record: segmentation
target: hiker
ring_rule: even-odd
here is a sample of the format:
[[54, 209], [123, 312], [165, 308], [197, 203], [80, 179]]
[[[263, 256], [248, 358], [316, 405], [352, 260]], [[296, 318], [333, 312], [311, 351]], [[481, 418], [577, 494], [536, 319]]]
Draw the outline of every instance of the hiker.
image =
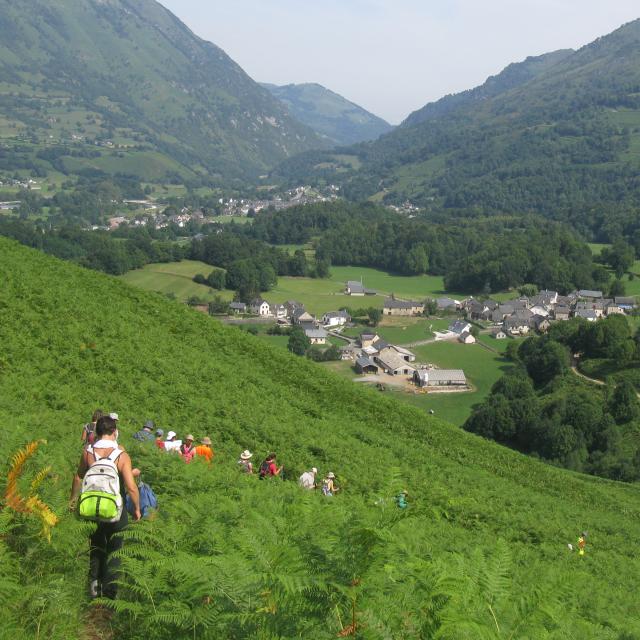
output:
[[[132, 474], [138, 485], [139, 497], [139, 507], [142, 518], [146, 518], [151, 517], [153, 511], [157, 510], [158, 504], [157, 498], [149, 485], [140, 480], [141, 472], [138, 468], [132, 469]], [[126, 508], [130, 515], [134, 515], [135, 510], [133, 502], [130, 495], [127, 495], [126, 500]]]
[[96, 442], [84, 450], [72, 483], [70, 504], [73, 508], [77, 502], [80, 517], [97, 522], [97, 528], [90, 537], [90, 566], [89, 573], [90, 587], [89, 591], [92, 598], [102, 596], [112, 599], [116, 597], [120, 559], [113, 553], [121, 549], [123, 542], [121, 533], [128, 523], [127, 511], [124, 507], [126, 490], [133, 504], [133, 518], [138, 521], [141, 516], [138, 490], [132, 471], [131, 458], [117, 444], [118, 433], [116, 420], [106, 415], [98, 419], [96, 426]]
[[142, 429], [137, 432], [133, 436], [133, 438], [139, 441], [143, 442], [153, 440], [154, 438], [153, 430], [155, 429], [155, 424], [153, 420], [147, 420], [144, 424]]
[[322, 491], [323, 495], [328, 496], [332, 496], [340, 489], [334, 485], [334, 481], [336, 476], [333, 472], [329, 472], [323, 480], [322, 485]]
[[578, 539], [577, 545], [578, 549], [578, 553], [580, 557], [585, 555], [587, 532], [585, 531], [586, 532], [582, 532]]
[[253, 454], [248, 450], [244, 450], [240, 455], [238, 462], [243, 472], [249, 474], [253, 474], [253, 466], [251, 460]]
[[201, 439], [201, 444], [195, 448], [195, 454], [200, 457], [204, 457], [208, 464], [210, 464], [214, 455], [214, 453], [211, 447], [212, 443], [211, 439], [209, 437], [205, 437]]
[[280, 476], [282, 472], [284, 467], [282, 465], [279, 469], [276, 463], [276, 454], [271, 452], [263, 462], [261, 466], [259, 471], [259, 475], [260, 479], [264, 479], [266, 477]]
[[408, 506], [408, 491], [404, 490], [395, 497], [395, 501], [398, 508], [402, 509], [406, 509]]
[[163, 429], [157, 428], [155, 434], [155, 443], [158, 448], [164, 450], [165, 448], [164, 438], [164, 433]]
[[180, 446], [180, 453], [187, 464], [191, 461], [195, 455], [194, 437], [192, 434], [188, 434], [185, 438], [185, 440]]
[[103, 410], [97, 409], [93, 412], [91, 422], [84, 425], [81, 437], [82, 444], [92, 444], [95, 439], [95, 427], [98, 419], [103, 416]]
[[299, 486], [307, 490], [313, 490], [317, 488], [316, 477], [318, 471], [315, 467], [301, 475], [298, 482]]
[[166, 451], [175, 452], [180, 452], [180, 448], [182, 444], [182, 441], [176, 439], [177, 435], [174, 431], [170, 430], [167, 434], [166, 439], [164, 443], [164, 447]]

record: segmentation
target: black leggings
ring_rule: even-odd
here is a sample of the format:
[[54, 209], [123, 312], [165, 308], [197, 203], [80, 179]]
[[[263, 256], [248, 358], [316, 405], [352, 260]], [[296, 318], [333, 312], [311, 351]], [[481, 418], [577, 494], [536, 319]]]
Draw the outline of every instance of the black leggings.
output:
[[112, 554], [121, 549], [123, 544], [122, 528], [116, 528], [112, 525], [99, 524], [96, 530], [90, 537], [90, 568], [89, 572], [90, 580], [97, 580], [99, 584], [98, 594], [104, 597], [115, 599], [117, 592], [117, 581], [121, 560]]

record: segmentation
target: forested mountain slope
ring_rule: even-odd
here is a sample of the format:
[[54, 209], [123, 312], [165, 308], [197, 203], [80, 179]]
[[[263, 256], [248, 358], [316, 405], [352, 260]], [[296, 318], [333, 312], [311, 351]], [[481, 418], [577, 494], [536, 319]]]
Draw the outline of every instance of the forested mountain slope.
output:
[[429, 210], [453, 215], [524, 214], [532, 212], [572, 222], [581, 232], [606, 240], [622, 233], [632, 235], [638, 223], [634, 212], [640, 201], [640, 19], [574, 52], [562, 51], [512, 65], [477, 89], [454, 96], [449, 96], [412, 114], [402, 125], [375, 142], [341, 150], [340, 156], [312, 153], [285, 164], [279, 172], [298, 180], [305, 175], [343, 183], [345, 193], [353, 198], [371, 197], [397, 203], [407, 198]]
[[393, 127], [387, 122], [334, 92], [316, 83], [292, 84], [280, 86], [264, 83], [262, 85], [284, 104], [292, 116], [335, 145], [345, 145], [377, 139], [381, 135], [390, 131]]
[[[313, 132], [289, 116], [282, 105], [252, 79], [218, 47], [197, 37], [178, 19], [154, 0], [27, 0], [18, 3], [7, 0], [0, 0], [0, 136], [3, 140], [0, 169], [16, 170], [19, 164], [47, 167], [46, 161], [63, 171], [76, 171], [93, 166], [113, 172], [135, 172], [135, 161], [156, 167], [156, 171], [192, 175], [192, 171], [218, 173], [223, 179], [252, 177], [289, 155], [324, 144]], [[111, 157], [103, 148], [125, 154], [127, 161], [103, 160]]]
[[[638, 487], [599, 480], [549, 467], [457, 429], [372, 391], [364, 390], [231, 327], [227, 327], [179, 305], [0, 238], [0, 472], [6, 478], [11, 454], [31, 440], [45, 438], [36, 455], [24, 465], [19, 490], [26, 495], [38, 471], [53, 465], [36, 492], [61, 518], [48, 545], [35, 514], [17, 512], [0, 502], [0, 591], [5, 607], [0, 620], [0, 637], [64, 639], [91, 637], [86, 614], [87, 535], [91, 527], [79, 524], [66, 510], [70, 480], [80, 452], [80, 427], [96, 406], [121, 414], [121, 439], [161, 501], [158, 518], [132, 525], [123, 555], [124, 583], [114, 607], [113, 637], [162, 640], [172, 638], [410, 638], [566, 638], [626, 640], [640, 637], [635, 590], [640, 563], [634, 542], [640, 537]], [[198, 461], [190, 465], [130, 439], [146, 418], [154, 418], [160, 426], [213, 439], [216, 456], [211, 469]], [[274, 449], [287, 471], [287, 481], [263, 481], [238, 473], [237, 454], [247, 446], [259, 456]], [[294, 479], [311, 465], [336, 473], [343, 492], [330, 499], [300, 491]], [[566, 548], [584, 528], [590, 533], [586, 557], [580, 558]], [[409, 509], [397, 510], [392, 497], [405, 487], [410, 493]]]

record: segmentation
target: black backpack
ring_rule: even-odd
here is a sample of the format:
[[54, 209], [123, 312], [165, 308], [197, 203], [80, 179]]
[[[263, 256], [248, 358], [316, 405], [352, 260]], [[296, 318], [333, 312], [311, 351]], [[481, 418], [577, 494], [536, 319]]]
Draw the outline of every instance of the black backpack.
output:
[[263, 479], [269, 475], [269, 467], [272, 461], [268, 460], [264, 460], [260, 467], [259, 472], [259, 479]]

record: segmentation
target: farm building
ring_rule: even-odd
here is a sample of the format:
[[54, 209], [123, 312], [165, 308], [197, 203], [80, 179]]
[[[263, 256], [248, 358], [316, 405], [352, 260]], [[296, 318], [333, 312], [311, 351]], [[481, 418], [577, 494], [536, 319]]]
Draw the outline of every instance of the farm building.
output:
[[411, 301], [397, 300], [393, 298], [387, 298], [384, 303], [383, 310], [383, 315], [398, 316], [412, 316], [421, 314], [424, 310], [424, 304], [419, 302]]
[[365, 288], [362, 282], [354, 281], [348, 281], [346, 285], [345, 290], [346, 295], [357, 296], [372, 295], [376, 295], [377, 292], [374, 290]]
[[458, 336], [458, 339], [461, 343], [466, 344], [473, 344], [476, 342], [476, 338], [468, 331], [465, 331]]
[[309, 328], [305, 330], [305, 334], [308, 339], [312, 345], [322, 345], [326, 344], [328, 333], [323, 329], [313, 328]]
[[500, 340], [508, 338], [507, 337], [507, 335], [502, 329], [498, 328], [492, 332], [492, 336], [496, 339]]
[[378, 374], [379, 368], [377, 364], [367, 357], [359, 357], [356, 361], [355, 367], [357, 372], [361, 374]]
[[431, 369], [422, 369], [414, 371], [413, 379], [417, 386], [422, 387], [449, 386], [466, 386], [467, 382], [463, 370]]
[[380, 367], [386, 373], [390, 375], [411, 375], [415, 372], [415, 367], [409, 363], [394, 350], [390, 349], [376, 356], [375, 355], [375, 360]]
[[232, 313], [239, 314], [245, 314], [247, 311], [247, 306], [245, 303], [239, 302], [231, 302], [229, 306], [229, 308]]

